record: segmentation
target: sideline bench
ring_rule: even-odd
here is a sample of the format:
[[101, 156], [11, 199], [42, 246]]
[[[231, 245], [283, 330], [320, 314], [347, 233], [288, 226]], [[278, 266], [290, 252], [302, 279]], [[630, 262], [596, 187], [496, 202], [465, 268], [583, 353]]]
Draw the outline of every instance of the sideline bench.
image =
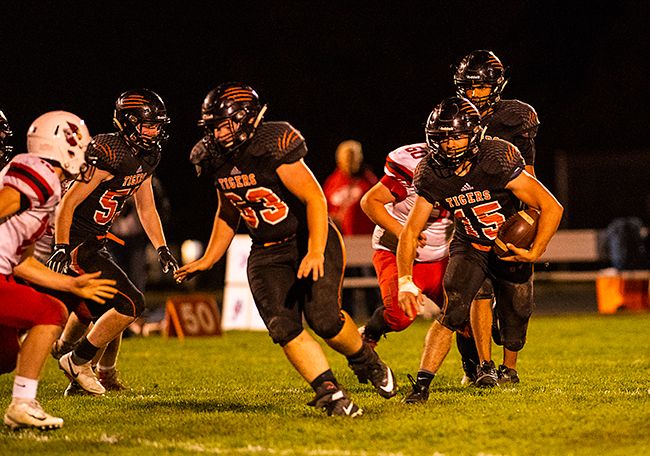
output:
[[[581, 230], [559, 230], [550, 241], [546, 251], [537, 264], [552, 263], [597, 263], [604, 260], [598, 246], [598, 230], [589, 229]], [[344, 236], [344, 241], [346, 248], [347, 267], [355, 267], [372, 266], [372, 258], [374, 251], [371, 244], [371, 235]], [[583, 271], [540, 271], [538, 266], [534, 276], [538, 280], [574, 281], [594, 281], [599, 273], [597, 270]], [[346, 288], [365, 288], [378, 286], [376, 277], [345, 277], [343, 285]]]

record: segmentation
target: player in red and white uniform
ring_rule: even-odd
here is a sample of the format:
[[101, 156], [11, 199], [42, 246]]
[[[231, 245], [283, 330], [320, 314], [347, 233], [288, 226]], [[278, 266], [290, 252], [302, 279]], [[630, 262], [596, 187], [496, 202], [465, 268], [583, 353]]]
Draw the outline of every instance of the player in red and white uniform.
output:
[[[67, 310], [62, 302], [27, 285], [16, 282], [15, 276], [37, 286], [73, 293], [100, 303], [114, 295], [115, 289], [109, 286], [113, 281], [96, 279], [100, 274], [84, 275], [74, 278], [53, 272], [31, 256], [33, 245], [45, 231], [61, 196], [61, 181], [75, 176], [85, 168], [85, 151], [91, 137], [82, 120], [74, 114], [62, 111], [45, 113], [34, 121], [28, 131], [28, 154], [16, 155], [0, 173], [0, 287], [0, 374], [16, 370], [11, 403], [4, 414], [4, 423], [12, 428], [31, 427], [42, 429], [61, 428], [63, 420], [45, 413], [36, 399], [38, 380], [51, 346], [67, 320]], [[26, 330], [27, 335], [23, 343], [19, 343], [19, 335]]]
[[[366, 214], [377, 224], [373, 234], [372, 246], [375, 250], [373, 261], [382, 295], [383, 306], [378, 307], [362, 330], [365, 341], [376, 344], [382, 335], [389, 332], [405, 330], [414, 320], [415, 316], [407, 316], [398, 304], [398, 281], [396, 257], [397, 241], [414, 203], [416, 194], [413, 184], [414, 171], [422, 158], [429, 153], [425, 143], [402, 146], [391, 152], [386, 159], [383, 178], [364, 195], [361, 204]], [[417, 255], [413, 271], [413, 280], [426, 296], [439, 305], [443, 302], [442, 291], [442, 280], [448, 260], [449, 246], [453, 232], [453, 222], [448, 211], [437, 204], [432, 211], [425, 227], [418, 241]]]

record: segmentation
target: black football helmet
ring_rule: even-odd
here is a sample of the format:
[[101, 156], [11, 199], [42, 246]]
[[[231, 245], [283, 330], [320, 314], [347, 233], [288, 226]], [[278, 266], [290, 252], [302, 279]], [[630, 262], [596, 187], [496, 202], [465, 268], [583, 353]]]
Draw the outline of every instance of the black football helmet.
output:
[[[500, 99], [503, 90], [508, 80], [505, 75], [505, 68], [499, 59], [493, 52], [486, 50], [475, 50], [464, 57], [456, 68], [454, 76], [454, 82], [458, 96], [464, 98], [470, 98], [473, 104], [483, 112], [495, 105]], [[468, 97], [467, 92], [473, 86], [489, 86], [491, 90], [489, 95], [482, 97]]]
[[[121, 94], [116, 101], [113, 122], [123, 135], [127, 142], [141, 150], [147, 152], [159, 149], [169, 137], [165, 129], [170, 122], [165, 105], [159, 95], [149, 89], [137, 89], [127, 91]], [[143, 126], [157, 129], [156, 133], [152, 135], [143, 133]]]
[[[220, 85], [208, 93], [203, 102], [201, 110], [201, 118], [197, 124], [204, 129], [210, 147], [215, 149], [219, 153], [229, 153], [235, 150], [251, 138], [262, 119], [267, 107], [261, 105], [258, 95], [253, 88], [240, 82], [228, 82]], [[225, 127], [231, 132], [224, 136], [216, 137], [215, 130]]]
[[8, 144], [8, 139], [12, 137], [13, 133], [9, 125], [8, 121], [6, 117], [2, 111], [0, 111], [0, 169], [4, 168], [5, 165], [11, 160], [13, 153], [13, 146]]
[[[478, 152], [479, 145], [482, 138], [483, 129], [480, 124], [481, 118], [479, 111], [467, 98], [451, 97], [439, 103], [430, 114], [425, 127], [426, 142], [431, 153], [430, 157], [434, 165], [434, 169], [445, 169], [450, 176], [463, 162], [473, 159]], [[467, 145], [461, 148], [442, 148], [441, 143], [449, 139], [462, 139], [465, 135], [468, 139]]]

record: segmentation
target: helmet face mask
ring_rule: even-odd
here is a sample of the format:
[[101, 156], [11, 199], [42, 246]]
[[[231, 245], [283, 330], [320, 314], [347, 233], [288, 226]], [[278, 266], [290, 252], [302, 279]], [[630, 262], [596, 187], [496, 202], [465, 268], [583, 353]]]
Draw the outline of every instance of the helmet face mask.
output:
[[9, 162], [12, 157], [13, 153], [13, 147], [6, 142], [14, 135], [9, 125], [8, 121], [6, 117], [2, 111], [0, 111], [0, 169], [4, 168], [5, 165]]
[[90, 133], [83, 120], [71, 113], [64, 111], [52, 111], [42, 115], [32, 122], [27, 132], [27, 149], [29, 153], [57, 163], [63, 170], [66, 178], [75, 178], [79, 176], [83, 177], [88, 168], [85, 158], [86, 149], [91, 140]]
[[117, 98], [114, 114], [114, 123], [129, 143], [142, 151], [150, 152], [161, 148], [163, 143], [169, 138], [165, 128], [170, 122], [164, 102], [155, 92], [147, 89], [135, 89], [123, 93]]
[[480, 115], [477, 108], [466, 98], [452, 97], [444, 100], [430, 113], [425, 129], [426, 142], [431, 154], [431, 158], [438, 172], [445, 177], [452, 175], [465, 162], [473, 160], [477, 153], [483, 130], [480, 125]]
[[470, 99], [475, 106], [482, 112], [486, 111], [492, 107], [500, 100], [502, 92], [507, 82], [505, 75], [505, 69], [503, 65], [496, 55], [490, 51], [484, 50], [476, 50], [465, 56], [457, 67], [454, 76], [454, 82], [458, 96]]
[[256, 129], [263, 117], [266, 107], [261, 105], [257, 93], [250, 87], [245, 84], [237, 82], [228, 82], [220, 85], [207, 94], [202, 104], [201, 115], [198, 125], [203, 128], [211, 149], [218, 154], [229, 154], [237, 149], [254, 135]]

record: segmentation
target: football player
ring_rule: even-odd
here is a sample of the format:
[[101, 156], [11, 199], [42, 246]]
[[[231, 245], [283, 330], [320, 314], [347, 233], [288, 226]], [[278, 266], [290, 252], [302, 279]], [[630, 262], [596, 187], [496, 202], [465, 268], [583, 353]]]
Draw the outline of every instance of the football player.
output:
[[167, 136], [165, 129], [170, 122], [165, 105], [159, 95], [148, 89], [137, 89], [124, 92], [117, 98], [113, 119], [118, 132], [96, 135], [88, 149], [97, 159], [89, 182], [75, 182], [65, 194], [55, 224], [55, 247], [47, 265], [55, 271], [73, 273], [102, 271], [104, 277], [116, 279], [119, 293], [104, 306], [91, 306], [90, 310], [97, 321], [72, 352], [67, 353], [59, 358], [59, 365], [69, 378], [85, 391], [94, 395], [104, 394], [105, 388], [98, 380], [93, 371], [90, 362], [101, 348], [117, 338], [144, 311], [144, 297], [114, 260], [106, 245], [109, 239], [120, 240], [109, 233], [110, 227], [128, 198], [134, 197], [141, 223], [158, 254], [164, 272], [176, 270], [178, 266], [167, 245], [154, 199], [151, 181], [152, 175], [160, 161], [162, 148]]
[[205, 137], [192, 149], [191, 160], [201, 174], [208, 173], [213, 177], [220, 201], [208, 247], [201, 258], [180, 268], [174, 276], [183, 281], [196, 273], [211, 268], [225, 253], [235, 233], [240, 219], [244, 221], [253, 241], [248, 264], [248, 278], [256, 305], [273, 341], [281, 346], [288, 360], [314, 390], [316, 395], [310, 405], [325, 409], [329, 415], [358, 416], [363, 412], [341, 388], [330, 368], [322, 348], [303, 327], [303, 318], [315, 333], [331, 347], [346, 356], [349, 364], [361, 382], [371, 382], [381, 396], [389, 398], [397, 393], [392, 372], [367, 343], [363, 342], [352, 319], [340, 307], [340, 289], [344, 267], [344, 248], [340, 234], [328, 219], [326, 201], [321, 187], [304, 161], [307, 149], [304, 139], [298, 130], [286, 122], [262, 121], [267, 106], [262, 106], [256, 92], [245, 83], [233, 82], [220, 85], [208, 93], [202, 105], [202, 117], [199, 123], [205, 130]]
[[[533, 263], [541, 256], [559, 224], [563, 209], [552, 194], [527, 171], [522, 157], [516, 146], [504, 140], [483, 138], [479, 111], [468, 99], [452, 97], [442, 101], [430, 114], [425, 129], [427, 145], [431, 152], [418, 166], [414, 179], [417, 197], [399, 239], [397, 254], [399, 281], [399, 305], [408, 316], [414, 315], [422, 298], [421, 291], [413, 281], [413, 265], [420, 232], [424, 229], [434, 204], [438, 203], [454, 215], [455, 229], [450, 249], [450, 257], [443, 283], [445, 300], [441, 319], [433, 322], [426, 337], [417, 380], [405, 401], [411, 403], [427, 401], [431, 381], [449, 351], [453, 332], [461, 329], [469, 319], [471, 302], [488, 276], [494, 287], [496, 298], [504, 312], [503, 318], [517, 321], [519, 325], [503, 326], [502, 337], [504, 345], [516, 352], [525, 344], [526, 326], [532, 310], [532, 275], [515, 267], [520, 262]], [[513, 255], [500, 260], [492, 249], [500, 225], [510, 216], [518, 212], [521, 202], [540, 211], [537, 233], [530, 251], [507, 244]], [[488, 378], [496, 385], [497, 373], [493, 360], [482, 358], [476, 376]]]
[[[74, 278], [51, 271], [32, 256], [33, 246], [46, 229], [60, 198], [62, 181], [84, 173], [86, 166], [84, 154], [91, 138], [87, 127], [77, 115], [63, 111], [53, 111], [38, 117], [29, 128], [27, 138], [27, 154], [16, 155], [0, 173], [0, 296], [0, 374], [16, 370], [11, 403], [4, 414], [4, 423], [13, 429], [28, 427], [45, 430], [60, 428], [64, 420], [44, 412], [36, 398], [39, 378], [51, 346], [60, 333], [68, 315], [65, 305], [56, 298], [17, 281], [16, 277], [38, 286], [75, 294], [82, 298], [101, 303], [115, 295], [114, 280], [97, 279], [100, 273], [84, 274]], [[19, 337], [25, 330], [27, 334], [22, 344]]]
[[[481, 124], [485, 129], [485, 137], [496, 137], [513, 143], [519, 150], [524, 160], [526, 171], [535, 177], [534, 165], [536, 152], [535, 139], [539, 124], [538, 116], [532, 106], [518, 100], [501, 98], [505, 86], [508, 81], [503, 64], [493, 52], [486, 50], [475, 50], [464, 57], [457, 67], [453, 78], [458, 96], [469, 99], [479, 110], [481, 115]], [[457, 335], [456, 340], [462, 359], [465, 375], [463, 383], [477, 383], [476, 368], [479, 362], [479, 352], [484, 352], [484, 357], [490, 358], [492, 321], [494, 321], [494, 340], [502, 346], [500, 326], [518, 324], [504, 319], [498, 301], [494, 308], [494, 318], [492, 318], [494, 294], [489, 278], [482, 287], [472, 308], [471, 326], [476, 333], [475, 340], [467, 330]], [[516, 369], [517, 353], [504, 345], [503, 363], [498, 367], [499, 383], [519, 383], [519, 377]], [[522, 274], [532, 275], [533, 267], [532, 263], [521, 263], [514, 266], [520, 269]]]
[[[414, 320], [415, 316], [407, 316], [398, 305], [398, 283], [397, 266], [395, 253], [398, 239], [416, 196], [413, 180], [414, 172], [420, 160], [428, 154], [426, 142], [403, 146], [389, 153], [384, 168], [385, 175], [361, 199], [361, 207], [371, 220], [377, 224], [373, 232], [372, 245], [375, 250], [373, 261], [382, 295], [383, 305], [376, 309], [365, 326], [360, 329], [365, 340], [376, 345], [381, 336], [389, 332], [405, 330]], [[413, 271], [414, 281], [426, 296], [439, 305], [443, 303], [442, 290], [442, 280], [447, 263], [453, 227], [449, 212], [438, 204], [434, 208], [418, 241], [418, 246]]]

